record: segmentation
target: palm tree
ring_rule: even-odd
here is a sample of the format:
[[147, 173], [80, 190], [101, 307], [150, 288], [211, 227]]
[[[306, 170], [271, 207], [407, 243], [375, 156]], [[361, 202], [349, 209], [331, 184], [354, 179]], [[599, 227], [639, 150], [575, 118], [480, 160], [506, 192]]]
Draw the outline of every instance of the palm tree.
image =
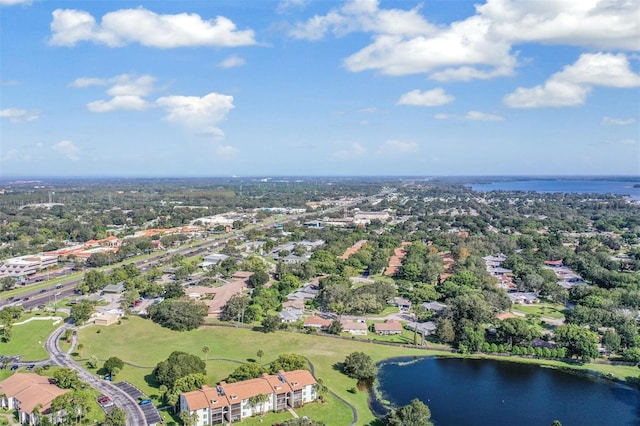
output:
[[210, 347], [206, 345], [202, 347], [202, 351], [205, 355], [205, 362], [208, 362], [208, 354], [210, 350]]
[[317, 382], [315, 386], [316, 390], [316, 394], [318, 395], [318, 399], [320, 399], [324, 402], [324, 395], [328, 392], [328, 388], [324, 383], [323, 379], [321, 378], [317, 378]]

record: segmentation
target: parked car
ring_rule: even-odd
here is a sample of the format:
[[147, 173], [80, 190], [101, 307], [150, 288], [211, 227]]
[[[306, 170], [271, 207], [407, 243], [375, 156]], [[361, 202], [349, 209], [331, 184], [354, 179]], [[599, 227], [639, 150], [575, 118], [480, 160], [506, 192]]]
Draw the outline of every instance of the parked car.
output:
[[141, 406], [150, 404], [153, 402], [149, 399], [143, 399], [139, 402], [139, 406], [140, 404]]

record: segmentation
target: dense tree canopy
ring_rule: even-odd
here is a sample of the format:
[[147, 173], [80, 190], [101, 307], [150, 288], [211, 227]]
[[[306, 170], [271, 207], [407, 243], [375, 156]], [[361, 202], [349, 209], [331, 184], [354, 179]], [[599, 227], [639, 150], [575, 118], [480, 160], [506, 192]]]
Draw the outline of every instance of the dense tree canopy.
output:
[[175, 351], [170, 354], [167, 360], [158, 363], [153, 372], [159, 384], [164, 385], [171, 390], [178, 379], [193, 374], [202, 374], [206, 375], [206, 367], [204, 362], [197, 356], [183, 352]]
[[148, 315], [153, 321], [163, 326], [176, 331], [185, 331], [197, 328], [203, 324], [208, 311], [207, 306], [202, 303], [187, 299], [167, 299], [157, 305], [150, 306], [148, 309]]

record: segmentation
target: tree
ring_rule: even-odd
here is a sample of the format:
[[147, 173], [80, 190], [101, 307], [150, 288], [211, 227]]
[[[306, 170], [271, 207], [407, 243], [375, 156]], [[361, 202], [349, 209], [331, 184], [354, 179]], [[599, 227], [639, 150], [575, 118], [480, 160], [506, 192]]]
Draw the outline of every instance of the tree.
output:
[[327, 330], [329, 334], [339, 335], [342, 331], [343, 329], [342, 324], [339, 319], [334, 319], [329, 326]]
[[265, 285], [269, 280], [269, 276], [265, 271], [261, 270], [255, 272], [249, 277], [248, 282], [254, 288]]
[[199, 373], [193, 373], [180, 378], [175, 381], [173, 387], [172, 391], [180, 394], [181, 393], [189, 392], [194, 390], [199, 389], [206, 383], [206, 375]]
[[446, 343], [452, 343], [455, 339], [455, 332], [452, 321], [448, 319], [440, 319], [438, 322], [437, 331], [436, 333], [441, 342]]
[[98, 364], [98, 358], [94, 355], [92, 355], [87, 362], [87, 367], [93, 369], [97, 368]]
[[497, 330], [497, 335], [499, 340], [512, 346], [514, 345], [529, 344], [536, 335], [530, 326], [528, 321], [522, 318], [508, 318], [501, 322]]
[[264, 355], [264, 351], [261, 349], [259, 349], [256, 354], [257, 357], [261, 360]]
[[197, 412], [190, 413], [190, 412], [185, 410], [180, 413], [179, 417], [182, 422], [184, 426], [194, 426], [197, 424], [198, 420], [198, 416]]
[[167, 328], [177, 331], [187, 331], [197, 328], [203, 324], [208, 311], [207, 306], [202, 303], [196, 301], [184, 299], [167, 299], [157, 305], [153, 305], [148, 308], [148, 314], [153, 321]]
[[126, 412], [118, 407], [113, 407], [105, 416], [103, 423], [102, 421], [102, 426], [122, 426], [126, 424]]
[[243, 321], [245, 311], [247, 307], [251, 302], [251, 297], [246, 294], [236, 294], [232, 296], [222, 308], [220, 318], [224, 321]]
[[167, 299], [177, 299], [185, 296], [184, 288], [182, 284], [178, 281], [171, 281], [165, 285], [164, 290], [163, 296]]
[[291, 353], [289, 354], [283, 354], [279, 355], [277, 359], [272, 362], [269, 367], [271, 374], [277, 374], [280, 370], [287, 371], [309, 369], [308, 364], [305, 358], [301, 355]]
[[92, 303], [88, 300], [83, 300], [78, 303], [74, 304], [70, 309], [70, 317], [77, 325], [81, 325], [85, 322], [90, 318], [94, 308]]
[[8, 276], [7, 276], [0, 279], [0, 283], [2, 291], [7, 291], [13, 289], [15, 285], [15, 281], [14, 277]]
[[599, 354], [597, 346], [598, 340], [597, 334], [575, 324], [559, 325], [555, 331], [555, 337], [557, 344], [561, 347], [566, 348], [570, 356], [575, 356], [580, 358], [585, 362], [589, 362], [590, 359], [597, 358]]
[[347, 356], [343, 364], [343, 372], [348, 376], [360, 380], [374, 380], [377, 374], [377, 368], [370, 356], [362, 352], [353, 352]]
[[230, 383], [252, 379], [262, 376], [262, 374], [267, 372], [266, 368], [259, 364], [254, 362], [249, 362], [242, 365], [238, 367], [227, 377], [226, 381]]
[[621, 338], [619, 334], [614, 330], [606, 330], [603, 335], [602, 339], [602, 343], [609, 353], [616, 353], [620, 350], [621, 344]]
[[209, 346], [206, 345], [202, 347], [202, 351], [205, 355], [205, 362], [209, 361], [208, 360], [208, 354], [210, 350]]
[[270, 397], [266, 394], [262, 393], [257, 395], [249, 397], [248, 400], [249, 405], [251, 406], [253, 410], [259, 405], [261, 406], [259, 410], [257, 410], [263, 414], [264, 414], [264, 403], [268, 401]]
[[110, 358], [106, 360], [104, 364], [104, 368], [110, 375], [114, 375], [116, 374], [113, 370], [121, 371], [124, 366], [124, 362], [120, 359], [116, 357], [110, 357]]
[[78, 377], [77, 372], [69, 368], [60, 368], [54, 372], [53, 377], [56, 382], [57, 386], [63, 389], [77, 389], [82, 388], [83, 384]]
[[280, 319], [278, 315], [272, 314], [274, 315], [266, 315], [263, 320], [262, 323], [262, 328], [263, 332], [267, 333], [276, 331], [280, 325]]
[[182, 377], [195, 373], [206, 374], [206, 367], [205, 362], [198, 357], [181, 351], [175, 351], [170, 354], [167, 360], [158, 363], [153, 372], [159, 384], [167, 386], [167, 388], [172, 389], [175, 382]]
[[412, 400], [409, 404], [391, 411], [385, 420], [385, 425], [390, 426], [429, 426], [433, 424], [430, 421], [431, 413], [427, 405], [426, 405], [417, 398]]
[[329, 390], [324, 381], [322, 378], [317, 378], [315, 388], [319, 399], [323, 401], [326, 394], [327, 394]]

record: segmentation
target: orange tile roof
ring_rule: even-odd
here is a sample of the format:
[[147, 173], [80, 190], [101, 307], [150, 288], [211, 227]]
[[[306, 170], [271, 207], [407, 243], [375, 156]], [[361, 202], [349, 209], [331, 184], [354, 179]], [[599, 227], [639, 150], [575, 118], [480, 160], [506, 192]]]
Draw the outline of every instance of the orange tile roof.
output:
[[392, 320], [388, 320], [382, 323], [375, 323], [374, 325], [374, 329], [376, 332], [379, 331], [402, 331], [402, 326], [400, 322], [398, 321]]
[[49, 378], [32, 373], [17, 373], [1, 382], [0, 383], [0, 393], [4, 393], [8, 397], [14, 398], [20, 401], [20, 411], [27, 413], [32, 413], [34, 408], [39, 404], [43, 413], [50, 409], [51, 403], [55, 397], [71, 391], [68, 389], [62, 389], [55, 385], [50, 383]]
[[182, 394], [186, 401], [190, 411], [194, 411], [209, 407], [214, 409], [228, 406], [230, 403], [226, 395], [220, 395], [215, 387], [210, 387], [205, 385], [200, 389], [188, 392]]
[[286, 380], [289, 385], [290, 385], [291, 389], [295, 391], [301, 389], [306, 386], [313, 385], [317, 383], [310, 371], [306, 370], [293, 370], [295, 371], [283, 372], [280, 373]]
[[304, 326], [319, 327], [328, 327], [331, 323], [331, 321], [320, 317], [318, 316], [311, 316], [313, 317], [308, 317], [304, 319]]
[[257, 395], [264, 394], [268, 395], [274, 393], [274, 390], [268, 381], [263, 378], [257, 378], [238, 382], [221, 385], [224, 390], [226, 395], [233, 404]]
[[361, 240], [357, 242], [352, 246], [350, 247], [339, 257], [343, 260], [346, 260], [352, 255], [359, 251], [367, 242], [367, 240]]

